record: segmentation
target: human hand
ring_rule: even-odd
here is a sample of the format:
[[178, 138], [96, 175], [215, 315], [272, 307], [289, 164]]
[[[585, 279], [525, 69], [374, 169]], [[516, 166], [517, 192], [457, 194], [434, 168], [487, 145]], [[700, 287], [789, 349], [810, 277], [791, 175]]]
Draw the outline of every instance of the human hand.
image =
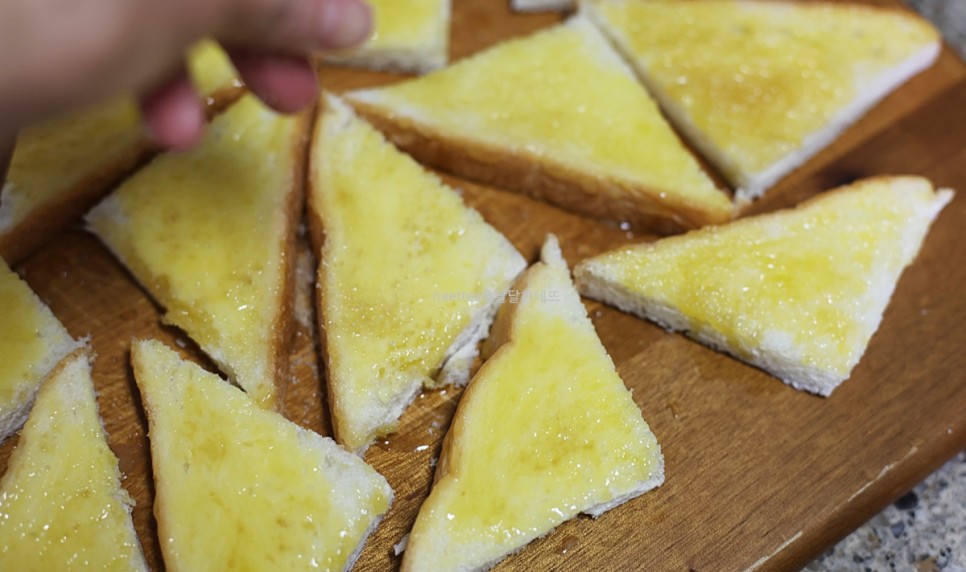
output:
[[0, 176], [5, 169], [4, 150], [17, 129], [55, 114], [120, 93], [131, 92], [140, 95], [146, 121], [157, 142], [164, 147], [185, 148], [200, 140], [204, 124], [204, 107], [185, 75], [182, 57], [185, 49], [201, 37], [215, 37], [227, 48], [243, 80], [253, 92], [278, 111], [294, 111], [312, 104], [318, 95], [317, 77], [305, 57], [316, 51], [349, 47], [366, 39], [372, 24], [369, 8], [359, 0], [87, 0], [5, 0], [0, 3]]

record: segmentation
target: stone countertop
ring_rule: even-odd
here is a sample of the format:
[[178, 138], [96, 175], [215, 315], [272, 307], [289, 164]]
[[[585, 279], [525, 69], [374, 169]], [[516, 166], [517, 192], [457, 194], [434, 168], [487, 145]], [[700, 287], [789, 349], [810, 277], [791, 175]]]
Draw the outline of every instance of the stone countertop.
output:
[[807, 572], [837, 571], [966, 572], [966, 452], [962, 452], [914, 488], [805, 568]]
[[[962, 452], [916, 487], [806, 567], [806, 572], [835, 571], [966, 572], [966, 452]], [[949, 43], [966, 59], [966, 0], [908, 0], [909, 4], [929, 18], [940, 28]]]

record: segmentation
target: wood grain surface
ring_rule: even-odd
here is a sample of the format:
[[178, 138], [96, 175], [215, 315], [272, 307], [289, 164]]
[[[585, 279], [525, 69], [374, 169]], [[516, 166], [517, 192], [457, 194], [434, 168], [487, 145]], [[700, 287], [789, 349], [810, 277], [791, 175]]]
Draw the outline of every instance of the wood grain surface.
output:
[[[831, 146], [778, 185], [754, 210], [767, 211], [797, 203], [829, 187], [874, 174], [920, 174], [961, 192], [937, 220], [916, 262], [905, 272], [877, 334], [851, 378], [829, 400], [797, 392], [764, 373], [634, 317], [589, 301], [586, 305], [599, 334], [661, 444], [666, 458], [667, 484], [596, 519], [582, 517], [565, 524], [499, 565], [496, 570], [787, 570], [802, 566], [966, 446], [966, 333], [966, 240], [966, 66], [946, 48], [937, 63], [886, 99]], [[137, 502], [133, 518], [150, 565], [163, 570], [152, 507], [154, 493], [145, 418], [128, 362], [131, 338], [156, 337], [183, 348], [184, 355], [212, 367], [180, 331], [159, 325], [160, 309], [95, 239], [74, 225], [16, 267], [76, 337], [89, 335], [97, 356], [94, 373], [101, 412], [128, 489]], [[383, 571], [399, 567], [392, 548], [408, 531], [432, 481], [433, 463], [461, 392], [448, 389], [422, 394], [403, 416], [399, 432], [371, 447], [365, 458], [387, 477], [397, 494], [393, 507], [367, 545], [354, 570]], [[483, 216], [511, 239], [531, 261], [547, 232], [557, 233], [570, 264], [614, 246], [650, 239], [516, 195], [446, 177]], [[560, 20], [558, 15], [510, 15], [503, 0], [455, 0], [452, 55], [459, 58], [507, 37], [518, 36]], [[286, 383], [283, 413], [295, 422], [324, 434], [331, 434], [314, 333], [310, 325], [300, 324], [292, 345], [290, 378]], [[323, 69], [322, 82], [335, 91], [393, 81], [393, 75]], [[16, 437], [0, 445], [0, 471], [4, 470]], [[311, 284], [300, 282], [302, 307], [311, 307]], [[310, 277], [311, 255], [302, 241], [302, 263]]]

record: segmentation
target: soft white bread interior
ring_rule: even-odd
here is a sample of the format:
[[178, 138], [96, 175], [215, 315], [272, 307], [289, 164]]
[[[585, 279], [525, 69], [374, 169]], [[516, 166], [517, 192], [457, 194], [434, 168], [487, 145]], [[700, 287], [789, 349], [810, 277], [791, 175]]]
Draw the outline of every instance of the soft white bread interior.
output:
[[880, 321], [901, 273], [915, 258], [933, 220], [953, 196], [950, 190], [934, 191], [930, 181], [917, 177], [870, 178], [820, 195], [793, 209], [744, 219], [719, 227], [712, 227], [655, 242], [622, 248], [582, 262], [574, 271], [581, 294], [651, 320], [672, 331], [682, 331], [698, 341], [769, 372], [795, 388], [826, 396], [848, 377], [861, 358]]
[[405, 549], [402, 571], [484, 571], [580, 513], [596, 516], [661, 484], [665, 475], [660, 447], [602, 345], [572, 283], [555, 237], [550, 236], [542, 249], [541, 261], [525, 272], [513, 288], [517, 294], [503, 304], [483, 352], [490, 356], [464, 392], [443, 445], [432, 491], [420, 510]]
[[134, 372], [147, 414], [156, 493], [155, 512], [165, 565], [170, 570], [299, 570], [307, 567], [348, 571], [365, 541], [389, 507], [393, 494], [386, 480], [363, 461], [328, 439], [292, 423], [276, 412], [260, 408], [247, 394], [194, 364], [182, 360], [175, 351], [156, 341], [137, 341], [131, 350]]
[[451, 0], [369, 0], [374, 19], [374, 32], [366, 43], [359, 47], [348, 50], [324, 53], [319, 57], [325, 63], [383, 71], [410, 73], [426, 73], [446, 66], [448, 60], [451, 8]]
[[44, 382], [0, 484], [0, 570], [89, 570], [148, 571], [130, 514], [134, 502], [122, 487], [118, 460], [108, 446], [106, 434], [99, 416], [87, 350], [78, 350], [63, 360]]
[[906, 10], [845, 3], [800, 3], [770, 0], [751, 2], [739, 0], [598, 0], [581, 4], [582, 10], [606, 33], [633, 66], [674, 123], [703, 154], [737, 187], [736, 198], [740, 205], [747, 204], [837, 138], [841, 132], [887, 94], [936, 60], [942, 41], [930, 23]]
[[39, 388], [51, 370], [67, 355], [84, 344], [80, 341], [75, 341], [50, 310], [18, 275], [0, 257], [0, 441], [17, 431], [24, 423]]
[[511, 243], [438, 178], [392, 146], [379, 132], [354, 114], [350, 107], [334, 96], [326, 95], [314, 135], [309, 180], [310, 226], [320, 261], [318, 279], [319, 317], [326, 363], [326, 372], [337, 440], [353, 450], [362, 451], [378, 436], [393, 431], [400, 415], [421, 387], [466, 382], [481, 339], [485, 337], [496, 310], [511, 282], [527, 264]]

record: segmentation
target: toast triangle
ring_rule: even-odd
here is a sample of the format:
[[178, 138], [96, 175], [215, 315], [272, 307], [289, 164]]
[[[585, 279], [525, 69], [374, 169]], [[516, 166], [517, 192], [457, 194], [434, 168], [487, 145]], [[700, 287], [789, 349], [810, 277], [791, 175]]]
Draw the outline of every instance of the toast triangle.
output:
[[326, 95], [317, 125], [311, 155], [309, 203], [310, 226], [320, 261], [318, 280], [320, 330], [324, 335], [326, 374], [337, 439], [352, 450], [363, 451], [376, 437], [394, 430], [399, 416], [421, 387], [467, 382], [479, 341], [486, 335], [501, 298], [527, 264], [509, 241], [491, 226], [452, 189], [395, 148], [337, 97]]
[[26, 572], [59, 570], [148, 571], [129, 513], [134, 502], [121, 486], [118, 460], [109, 447], [98, 411], [87, 351], [79, 350], [63, 360], [43, 384], [0, 485], [0, 569]]
[[17, 431], [26, 420], [32, 403], [45, 378], [64, 357], [81, 346], [82, 342], [75, 341], [50, 310], [18, 275], [0, 257], [0, 345], [0, 441]]
[[469, 178], [523, 192], [572, 211], [666, 232], [730, 220], [733, 209], [729, 198], [718, 190], [664, 119], [656, 105], [628, 67], [586, 17], [575, 17], [560, 25], [525, 37], [504, 42], [431, 74], [388, 86], [347, 93], [346, 100], [404, 150], [422, 161]]
[[410, 0], [403, 2], [396, 0], [369, 0], [375, 23], [373, 34], [362, 46], [348, 50], [323, 53], [321, 59], [326, 63], [384, 71], [408, 73], [425, 73], [444, 67], [448, 60], [451, 8], [451, 0]]
[[518, 295], [503, 305], [485, 349], [491, 355], [464, 392], [443, 445], [431, 494], [421, 507], [409, 538], [401, 570], [406, 571], [485, 570], [580, 513], [596, 516], [663, 483], [663, 459], [659, 445], [601, 343], [574, 287], [554, 236], [543, 246], [542, 261], [526, 271], [514, 287]]
[[631, 0], [601, 0], [582, 4], [582, 8], [614, 41], [619, 50], [627, 57], [676, 126], [738, 189], [736, 197], [740, 205], [760, 196], [778, 180], [821, 150], [884, 96], [934, 61], [940, 50], [940, 36], [930, 24], [910, 11], [851, 3], [724, 0], [662, 0], [643, 2]]
[[272, 112], [249, 94], [214, 120], [201, 144], [191, 151], [161, 155], [139, 171], [87, 215], [88, 225], [167, 311], [163, 320], [184, 330], [232, 379], [265, 407], [273, 407], [277, 399], [276, 384], [285, 377], [290, 320], [287, 309], [291, 301], [295, 229], [300, 211], [307, 116], [283, 116]]
[[314, 569], [349, 570], [367, 538], [391, 503], [393, 493], [385, 479], [356, 456], [342, 449], [331, 440], [298, 426], [275, 412], [262, 409], [243, 392], [182, 358], [159, 341], [138, 341], [132, 348], [132, 364], [147, 414], [156, 493], [155, 509], [162, 552], [168, 571], [223, 570], [281, 570]]
[[752, 217], [648, 244], [631, 245], [581, 262], [574, 271], [581, 294], [649, 319], [767, 371], [797, 389], [827, 396], [849, 375], [862, 356], [879, 323], [902, 271], [914, 260], [934, 218], [952, 198], [951, 190], [934, 191], [930, 181], [916, 177], [884, 177], [863, 180], [821, 195], [793, 209]]

